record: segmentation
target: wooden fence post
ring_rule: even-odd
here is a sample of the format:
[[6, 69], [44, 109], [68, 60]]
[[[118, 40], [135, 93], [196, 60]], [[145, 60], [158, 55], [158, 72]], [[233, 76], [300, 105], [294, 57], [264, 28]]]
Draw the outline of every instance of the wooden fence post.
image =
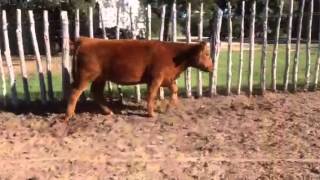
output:
[[221, 26], [222, 22], [223, 12], [220, 8], [219, 10], [218, 8], [214, 23], [212, 23], [212, 27], [211, 31], [215, 33], [212, 33], [213, 37], [211, 37], [211, 56], [214, 62], [214, 66], [213, 73], [210, 73], [210, 85], [209, 83], [210, 89], [210, 96], [216, 95], [217, 93], [217, 88], [218, 72], [217, 74], [218, 68], [219, 56], [221, 43], [220, 40]]
[[[118, 3], [117, 5], [117, 19], [116, 24], [117, 22], [116, 27], [116, 39], [119, 40], [120, 40], [120, 8]], [[118, 92], [120, 97], [120, 101], [123, 103], [124, 103], [123, 98], [122, 86], [121, 85], [117, 85]], [[111, 85], [111, 83], [108, 84]]]
[[269, 6], [269, 0], [266, 0], [265, 3], [264, 15], [263, 32], [264, 33], [263, 40], [262, 54], [261, 61], [261, 77], [260, 81], [261, 91], [263, 95], [266, 89], [266, 73], [267, 55], [268, 37], [268, 20], [269, 12], [268, 14]]
[[[203, 40], [203, 2], [201, 2], [200, 7], [199, 21], [198, 28], [198, 38], [200, 42]], [[201, 97], [203, 94], [203, 87], [202, 72], [199, 70], [197, 70], [197, 93], [198, 97]]]
[[305, 0], [302, 0], [302, 4], [300, 8], [299, 17], [298, 29], [297, 36], [296, 51], [294, 59], [293, 76], [293, 91], [296, 91], [297, 89], [298, 73], [300, 57], [300, 50], [301, 40], [302, 24], [304, 13]]
[[152, 14], [151, 10], [151, 6], [152, 5], [148, 4], [147, 9], [147, 39], [150, 40], [152, 39], [152, 36], [151, 23]]
[[33, 46], [36, 57], [38, 73], [39, 73], [39, 79], [40, 87], [41, 99], [42, 103], [46, 103], [47, 98], [46, 97], [46, 91], [45, 80], [43, 70], [42, 62], [39, 50], [36, 34], [35, 28], [35, 24], [33, 12], [34, 11], [30, 10], [28, 12], [30, 23], [30, 29], [32, 38]]
[[90, 5], [89, 10], [89, 36], [90, 38], [94, 38], [93, 25], [93, 9]]
[[[192, 92], [191, 75], [191, 67], [189, 67], [185, 72], [185, 85], [186, 95], [187, 97], [191, 97], [192, 96]], [[188, 3], [187, 14], [186, 31], [187, 39], [187, 43], [191, 43], [191, 3]]]
[[12, 62], [10, 48], [9, 44], [8, 31], [8, 25], [7, 21], [6, 12], [7, 11], [3, 10], [2, 13], [3, 32], [5, 51], [4, 49], [4, 53], [5, 57], [9, 73], [10, 82], [11, 96], [12, 105], [15, 107], [17, 107], [18, 103], [16, 86], [16, 82], [13, 65]]
[[172, 6], [172, 41], [175, 42], [177, 41], [177, 20], [176, 15], [177, 17], [176, 6], [176, 0], [174, 0], [174, 2]]
[[166, 9], [166, 5], [162, 5], [161, 20], [160, 32], [159, 36], [159, 40], [162, 41], [163, 41], [164, 30], [165, 22]]
[[48, 95], [49, 98], [52, 102], [54, 99], [53, 87], [52, 76], [52, 62], [51, 53], [50, 42], [49, 29], [48, 12], [46, 9], [43, 13], [44, 25], [44, 38], [46, 54], [46, 65], [47, 71]]
[[117, 7], [117, 13], [116, 17], [117, 15], [116, 20], [116, 39], [119, 40], [120, 38], [120, 26], [119, 28], [120, 20], [120, 8], [118, 4]]
[[[120, 29], [119, 25], [120, 21], [120, 9], [118, 3], [117, 5], [116, 20], [116, 39], [119, 40], [120, 38]], [[108, 82], [108, 90], [109, 94], [112, 94], [113, 86], [114, 85], [110, 82]], [[121, 86], [118, 85], [118, 90], [121, 95]]]
[[[159, 38], [160, 41], [163, 41], [164, 31], [165, 19], [166, 9], [166, 5], [162, 5], [161, 20], [161, 24]], [[164, 91], [163, 87], [160, 87], [160, 93], [159, 95], [161, 100], [165, 99], [164, 98]]]
[[249, 93], [248, 91], [249, 96], [251, 96], [253, 91], [253, 78], [254, 68], [254, 64], [255, 56], [254, 58], [255, 44], [255, 25], [256, 7], [256, 0], [254, 0], [252, 4], [251, 20], [250, 27], [250, 49], [249, 66], [249, 79], [248, 77], [249, 83]]
[[245, 20], [244, 22], [245, 12], [245, 1], [242, 1], [242, 5], [241, 18], [241, 27], [240, 44], [240, 55], [239, 64], [238, 81], [238, 85], [237, 94], [239, 95], [241, 92], [242, 80], [242, 76], [243, 60], [243, 52], [244, 36], [244, 24]]
[[308, 30], [308, 36], [306, 46], [306, 64], [305, 81], [306, 79], [305, 86], [305, 90], [307, 90], [309, 89], [310, 81], [310, 69], [311, 49], [312, 27], [313, 17], [314, 5], [314, 1], [312, 0], [310, 0], [309, 10], [309, 14], [308, 19], [309, 17], [307, 32]]
[[[104, 16], [102, 4], [99, 4], [99, 14], [102, 31], [104, 40], [105, 39], [108, 39], [106, 32], [104, 18]], [[130, 12], [130, 18], [131, 16], [131, 10]]]
[[227, 95], [229, 95], [231, 94], [231, 90], [232, 74], [232, 10], [231, 3], [229, 0], [228, 5], [228, 62], [227, 79]]
[[80, 37], [80, 22], [79, 9], [76, 9], [75, 14], [75, 31], [74, 34], [75, 32], [74, 36], [76, 40], [77, 39]]
[[[80, 36], [80, 13], [78, 7], [75, 11], [75, 27], [74, 36], [74, 40], [78, 39]], [[82, 93], [80, 97], [80, 101], [82, 102], [86, 100], [87, 97], [86, 97], [85, 93]]]
[[275, 42], [273, 51], [272, 62], [272, 90], [275, 91], [277, 90], [277, 68], [278, 54], [279, 40], [280, 32], [281, 22], [283, 11], [284, 2], [285, 1], [281, 0], [280, 5], [279, 16], [277, 20], [277, 27], [276, 31]]
[[3, 105], [6, 106], [6, 98], [7, 94], [6, 87], [6, 81], [5, 74], [4, 70], [2, 57], [1, 54], [1, 48], [0, 51], [0, 73], [1, 77], [2, 91]]
[[23, 42], [22, 34], [21, 17], [21, 10], [19, 9], [18, 8], [16, 12], [17, 14], [17, 28], [16, 30], [17, 42], [19, 53], [20, 61], [20, 65], [22, 77], [23, 87], [24, 91], [24, 95], [26, 103], [30, 103], [30, 95], [29, 88], [27, 71], [26, 66], [24, 53]]
[[[316, 62], [315, 71], [314, 86], [314, 90], [316, 90], [318, 86], [319, 73], [320, 67], [320, 31], [317, 33], [319, 33], [318, 36], [318, 44], [319, 42], [318, 49], [318, 57]], [[320, 27], [320, 22], [319, 24], [319, 29]]]
[[[174, 0], [172, 7], [172, 20], [171, 18], [172, 24], [172, 41], [175, 42], [177, 41], [177, 19], [176, 4], [176, 0]], [[178, 84], [178, 79], [177, 80], [176, 78], [175, 83]]]
[[289, 75], [291, 60], [291, 46], [292, 30], [292, 26], [293, 12], [293, 8], [294, 0], [290, 0], [290, 4], [289, 17], [287, 29], [287, 39], [286, 56], [285, 72], [284, 77], [284, 91], [287, 91], [288, 89], [289, 79]]
[[63, 46], [62, 53], [62, 82], [63, 94], [63, 98], [65, 101], [68, 97], [70, 93], [69, 88], [70, 90], [70, 81], [71, 77], [70, 70], [70, 66], [69, 47], [69, 24], [67, 11], [61, 11], [62, 32], [62, 37], [63, 35], [62, 42]]
[[[136, 40], [136, 36], [134, 22], [132, 12], [132, 7], [130, 7], [129, 15], [130, 21], [130, 28], [132, 35], [133, 40]], [[140, 86], [139, 84], [135, 86], [136, 101], [139, 102], [141, 102], [141, 93]]]
[[[99, 11], [100, 21], [102, 29], [103, 34], [103, 38], [107, 40], [108, 39], [107, 35], [106, 30], [104, 19], [104, 14], [102, 10], [103, 10], [102, 6], [103, 5], [99, 4]], [[109, 81], [107, 81], [107, 86], [109, 94], [113, 93], [112, 92], [112, 83]]]

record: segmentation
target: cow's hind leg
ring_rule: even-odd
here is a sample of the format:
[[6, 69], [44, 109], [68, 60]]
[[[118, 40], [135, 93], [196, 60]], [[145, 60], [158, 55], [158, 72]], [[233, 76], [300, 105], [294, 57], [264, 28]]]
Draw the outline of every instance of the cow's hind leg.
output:
[[178, 87], [175, 81], [174, 80], [172, 84], [170, 84], [169, 88], [171, 92], [171, 100], [170, 104], [174, 105], [175, 107], [178, 103]]
[[80, 82], [75, 82], [72, 84], [72, 88], [68, 102], [66, 114], [64, 120], [65, 123], [67, 124], [70, 118], [75, 114], [75, 110], [76, 104], [79, 98], [82, 93], [86, 88], [88, 84], [88, 81], [84, 81]]
[[154, 115], [154, 106], [155, 102], [154, 102], [157, 95], [157, 93], [161, 85], [162, 81], [162, 79], [156, 79], [152, 81], [150, 85], [148, 85], [148, 89], [147, 102], [147, 106], [148, 114], [150, 117], [154, 117], [155, 113]]
[[91, 87], [91, 92], [95, 101], [96, 101], [102, 110], [104, 114], [110, 115], [108, 114], [113, 114], [111, 110], [106, 106], [105, 101], [104, 94], [103, 96], [104, 89], [106, 82], [102, 80], [95, 80], [97, 81], [93, 81]]

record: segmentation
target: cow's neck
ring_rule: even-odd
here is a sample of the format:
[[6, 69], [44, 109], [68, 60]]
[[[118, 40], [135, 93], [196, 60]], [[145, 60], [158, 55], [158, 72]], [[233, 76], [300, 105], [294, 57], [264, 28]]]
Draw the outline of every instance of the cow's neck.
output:
[[[199, 45], [195, 44], [190, 44], [178, 43], [174, 43], [172, 48], [174, 52], [174, 56], [177, 57], [178, 57], [177, 64], [175, 67], [175, 76], [177, 77], [184, 71], [189, 67], [191, 66], [192, 57], [194, 56], [188, 55], [190, 51], [191, 51]], [[182, 56], [185, 55], [187, 56]]]
[[184, 62], [177, 66], [176, 65], [175, 72], [176, 70], [175, 75], [176, 78], [184, 71], [189, 67], [186, 60], [185, 62], [184, 60]]

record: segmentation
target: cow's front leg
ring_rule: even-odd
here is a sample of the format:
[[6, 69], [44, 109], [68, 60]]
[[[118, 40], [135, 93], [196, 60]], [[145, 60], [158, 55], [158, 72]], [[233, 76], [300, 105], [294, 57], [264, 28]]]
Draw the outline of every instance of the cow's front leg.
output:
[[96, 80], [92, 82], [91, 88], [91, 92], [95, 101], [97, 102], [104, 114], [109, 115], [109, 114], [111, 115], [114, 113], [104, 104], [106, 103], [105, 100], [103, 93], [105, 85], [106, 82], [103, 80]]
[[82, 93], [86, 88], [88, 84], [88, 82], [86, 81], [82, 81], [80, 82], [76, 80], [72, 85], [72, 87], [70, 95], [68, 101], [66, 113], [64, 119], [62, 123], [56, 122], [52, 125], [54, 125], [56, 130], [55, 133], [57, 135], [62, 137], [67, 135], [68, 133], [68, 128], [69, 120], [75, 113], [76, 104], [79, 98]]
[[148, 89], [147, 102], [147, 106], [148, 116], [153, 117], [155, 116], [154, 110], [154, 106], [155, 102], [154, 102], [158, 91], [161, 85], [162, 81], [163, 80], [159, 78], [154, 80], [153, 80], [149, 86], [148, 84]]
[[175, 81], [174, 81], [170, 84], [169, 88], [171, 92], [171, 99], [170, 104], [176, 106], [177, 106], [178, 102], [178, 87]]
[[76, 104], [79, 98], [82, 93], [86, 88], [88, 84], [88, 82], [87, 81], [83, 81], [81, 82], [75, 82], [72, 84], [72, 88], [68, 102], [67, 106], [66, 115], [65, 113], [64, 123], [67, 124], [68, 124], [70, 118], [75, 114], [75, 110]]

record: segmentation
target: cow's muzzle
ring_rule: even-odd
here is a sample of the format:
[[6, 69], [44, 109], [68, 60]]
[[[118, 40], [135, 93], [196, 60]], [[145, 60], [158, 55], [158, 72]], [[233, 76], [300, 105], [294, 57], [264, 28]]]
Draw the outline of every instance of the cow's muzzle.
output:
[[213, 66], [206, 66], [204, 67], [200, 70], [211, 73], [213, 72]]

